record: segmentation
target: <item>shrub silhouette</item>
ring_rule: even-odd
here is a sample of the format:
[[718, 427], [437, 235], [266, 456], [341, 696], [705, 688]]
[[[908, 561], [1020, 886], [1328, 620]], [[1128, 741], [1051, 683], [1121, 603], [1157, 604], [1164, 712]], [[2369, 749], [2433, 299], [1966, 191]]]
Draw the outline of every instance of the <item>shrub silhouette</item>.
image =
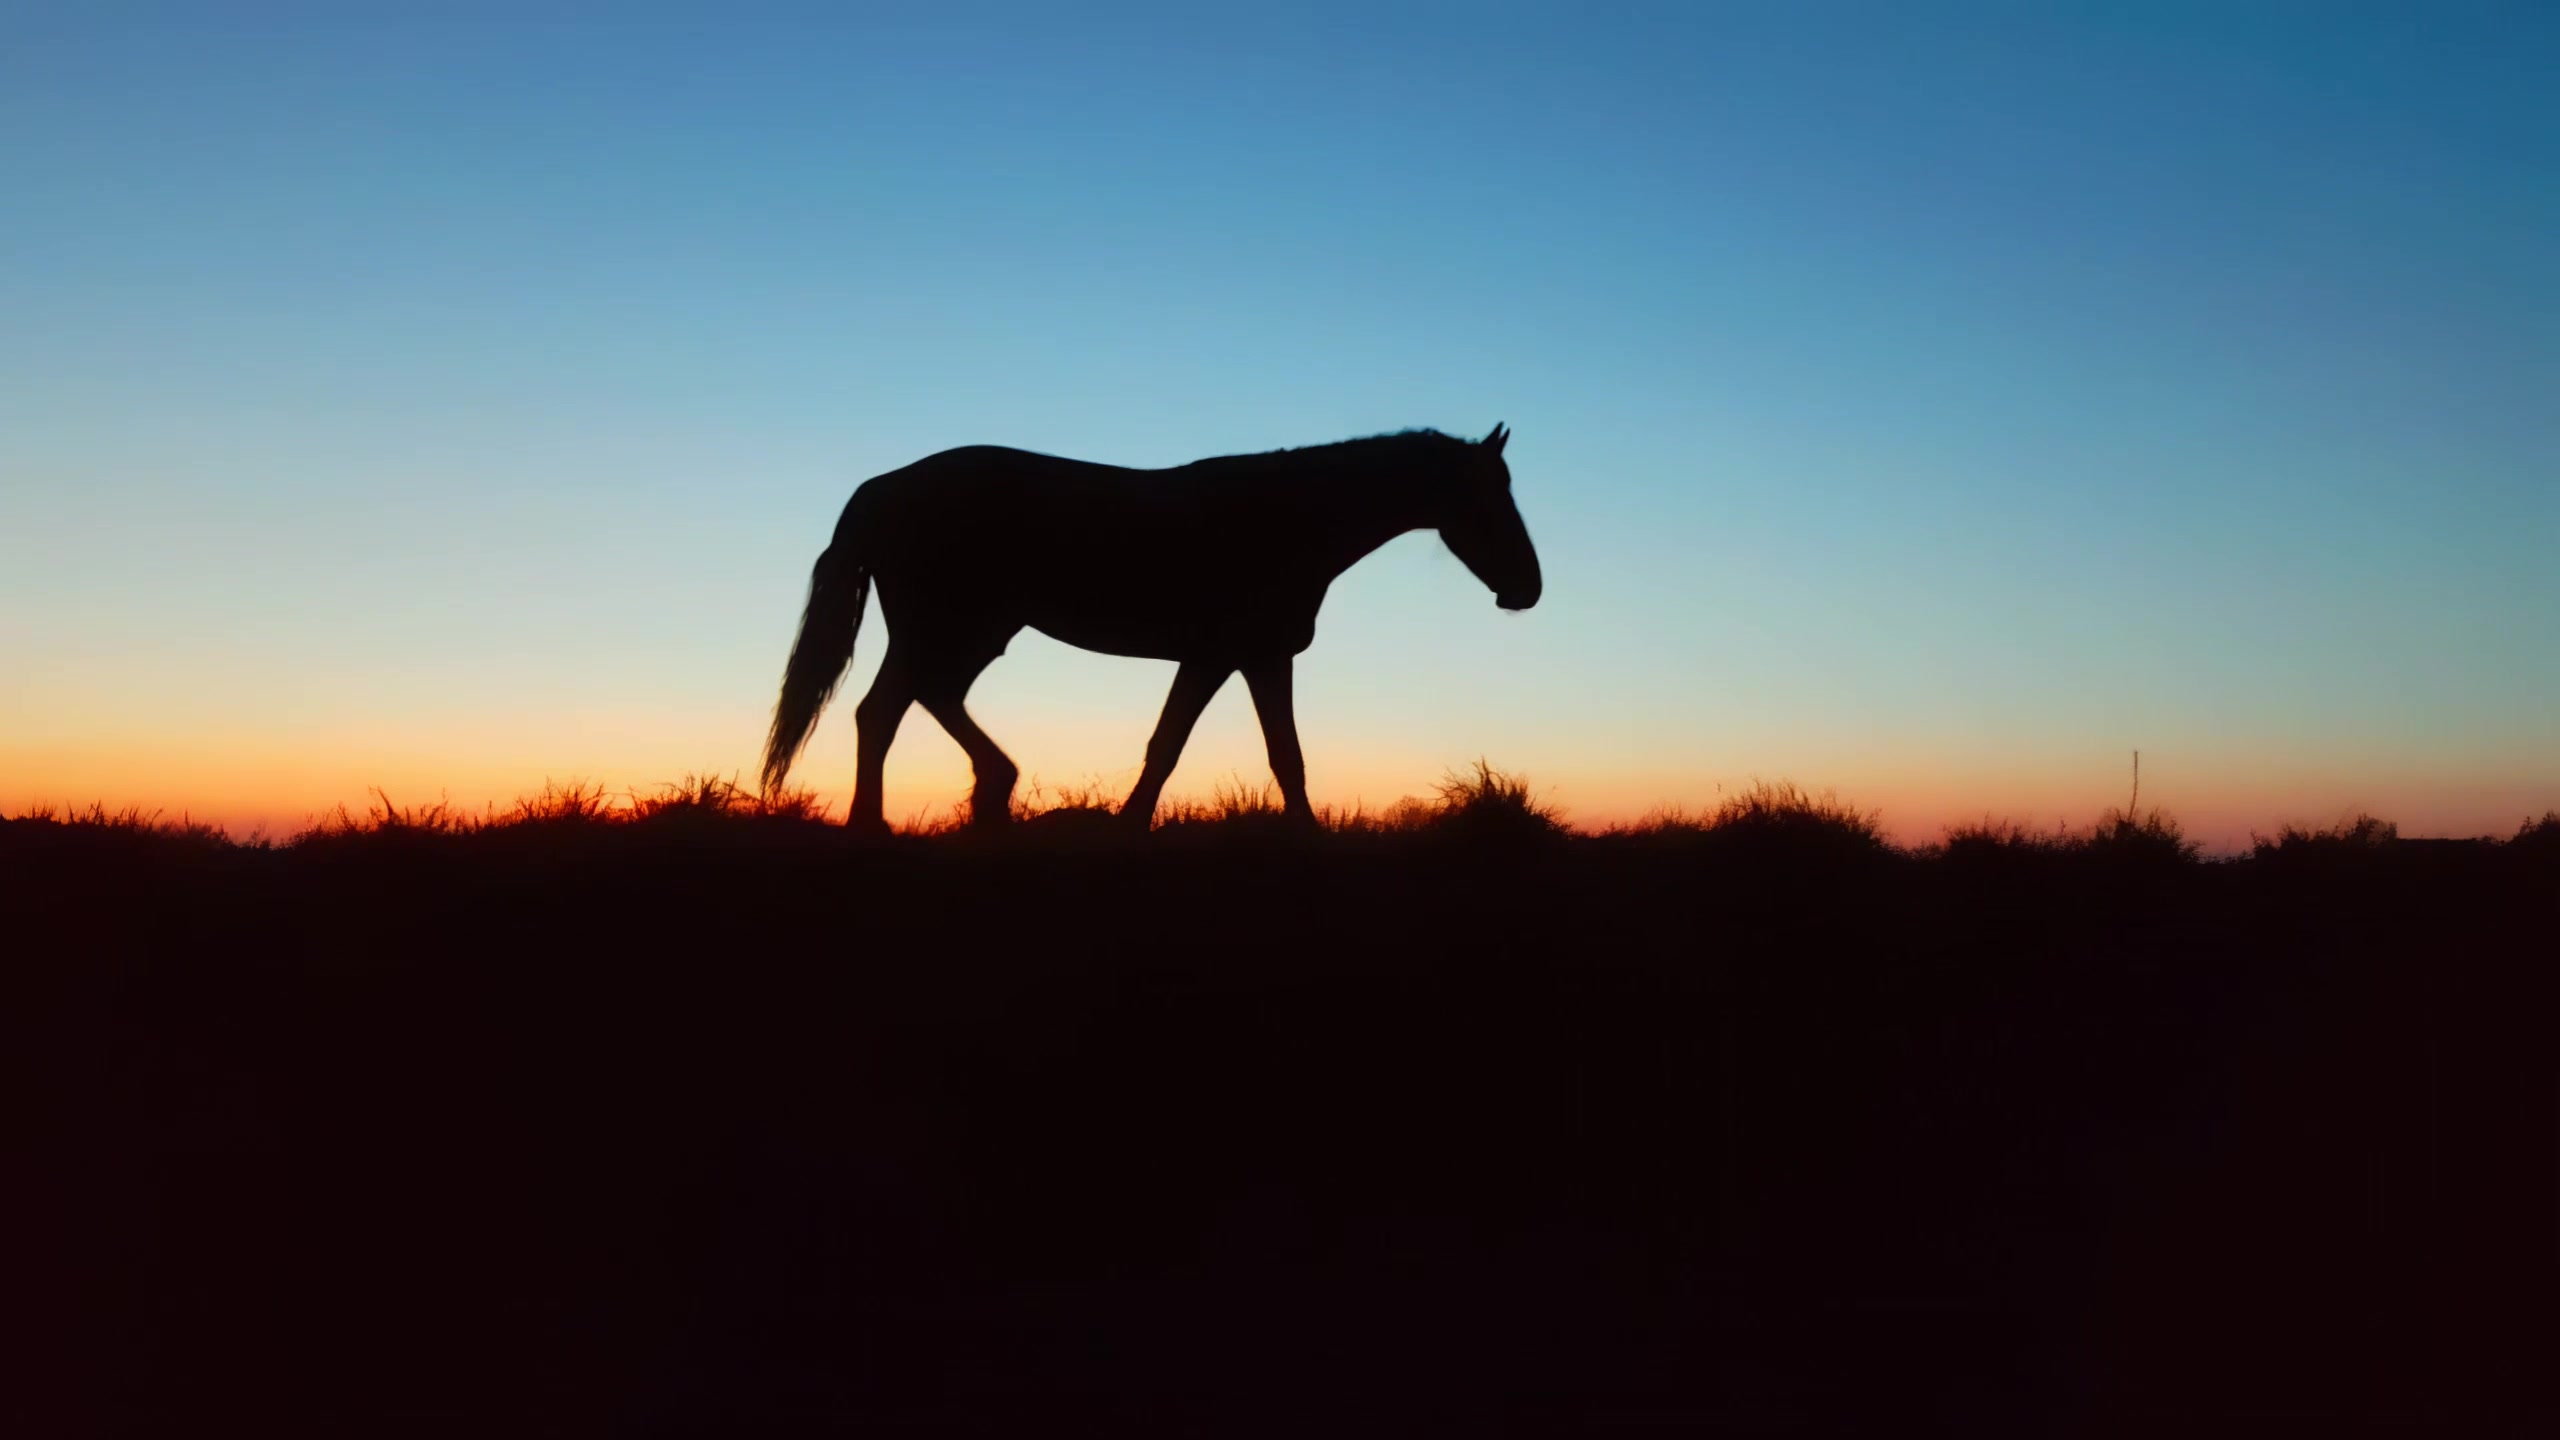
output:
[[163, 818], [164, 812], [133, 806], [111, 811], [103, 803], [93, 802], [84, 810], [39, 803], [15, 819], [0, 816], [0, 824], [28, 837], [77, 837], [84, 843], [212, 850], [230, 848], [268, 849], [270, 843], [262, 834], [235, 841], [222, 826], [196, 822], [184, 815], [174, 821]]
[[576, 781], [557, 783], [546, 780], [542, 790], [533, 796], [520, 798], [505, 812], [494, 814], [482, 822], [482, 829], [562, 828], [600, 824], [615, 818], [612, 796], [600, 785]]
[[1158, 811], [1159, 828], [1185, 829], [1241, 823], [1251, 825], [1277, 820], [1284, 811], [1276, 784], [1253, 786], [1234, 776], [1215, 783], [1207, 800], [1178, 800], [1162, 805]]
[[1085, 816], [1106, 817], [1116, 813], [1118, 807], [1106, 785], [1098, 780], [1090, 780], [1081, 785], [1052, 787], [1034, 776], [1019, 789], [1012, 802], [1014, 818], [1021, 820], [1055, 819]]
[[2036, 830], [2012, 820], [1991, 817], [1947, 826], [1939, 844], [1915, 852], [1956, 868], [1986, 871], [2022, 870], [2112, 873], [2145, 872], [2186, 866], [2199, 860], [2200, 847], [2188, 839], [2174, 817], [2158, 808], [2136, 815], [2121, 809], [2106, 810], [2086, 831], [2058, 825], [2050, 830]]
[[440, 798], [435, 803], [403, 807], [392, 801], [383, 789], [372, 789], [373, 802], [361, 817], [340, 804], [290, 841], [295, 848], [338, 849], [359, 841], [401, 843], [456, 839], [476, 833], [484, 827]]
[[2118, 807], [2102, 813], [2081, 847], [2092, 857], [2113, 863], [2139, 865], [2176, 865], [2195, 860], [2200, 847], [2186, 838], [2176, 819], [2157, 807], [2139, 815]]
[[1754, 781], [1700, 817], [1675, 808], [1658, 812], [1637, 825], [1603, 833], [1618, 842], [1702, 849], [1726, 860], [1750, 857], [1799, 862], [1863, 861], [1881, 859], [1898, 853], [1882, 833], [1879, 811], [1863, 811], [1842, 802], [1829, 792], [1816, 796], [1787, 781]]
[[1437, 834], [1493, 840], [1554, 838], [1565, 831], [1559, 808], [1536, 797], [1527, 777], [1502, 771], [1481, 757], [1468, 767], [1446, 773], [1436, 787], [1436, 802], [1421, 812], [1405, 811], [1402, 818]]
[[2060, 828], [2048, 832], [2032, 830], [2013, 820], [1988, 817], [1947, 826], [1935, 853], [1946, 860], [1962, 863], [1984, 863], [2034, 859], [2052, 859], [2085, 853], [2088, 837]]
[[2272, 837], [2253, 835], [2252, 859], [2309, 862], [2368, 859], [2383, 853], [2399, 838], [2396, 824], [2361, 812], [2331, 826], [2309, 827], [2286, 824]]
[[826, 818], [824, 802], [813, 792], [804, 788], [761, 792], [741, 786], [734, 778], [690, 773], [680, 780], [663, 784], [655, 795], [633, 796], [628, 817], [642, 823], [698, 824], [708, 822], [747, 820], [822, 823]]
[[1721, 803], [1709, 819], [1710, 830], [1730, 837], [1783, 836], [1802, 842], [1864, 851], [1886, 848], [1877, 811], [1861, 811], [1838, 800], [1829, 792], [1813, 797], [1790, 782], [1758, 782]]

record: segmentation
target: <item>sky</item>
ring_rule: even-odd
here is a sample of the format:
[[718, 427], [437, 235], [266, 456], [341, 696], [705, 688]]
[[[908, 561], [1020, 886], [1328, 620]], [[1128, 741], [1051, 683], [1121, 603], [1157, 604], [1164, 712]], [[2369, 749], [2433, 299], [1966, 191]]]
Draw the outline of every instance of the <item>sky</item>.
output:
[[[572, 777], [639, 791], [691, 772], [751, 775], [813, 562], [855, 484], [943, 448], [986, 442], [1142, 467], [1422, 426], [1475, 436], [1507, 421], [1516, 496], [1545, 564], [1545, 600], [1507, 615], [1430, 533], [1397, 539], [1337, 583], [1298, 671], [1299, 719], [1318, 803], [1387, 804], [1484, 755], [1593, 825], [1783, 777], [1875, 810], [1906, 840], [1979, 815], [2083, 824], [2141, 787], [2212, 846], [2366, 807], [2416, 833], [2508, 833], [2560, 790], [2560, 13], [2545, 5], [2164, 4], [1974, 5], [363, 6], [12, 6], [0, 46], [0, 810], [97, 800], [283, 833], [368, 790], [477, 808]], [[972, 712], [1042, 785], [1126, 788], [1173, 666], [1085, 653], [1026, 632], [972, 693]], [[1268, 778], [1248, 699], [1232, 681], [1202, 721], [1171, 792]], [[966, 760], [919, 712], [890, 758], [891, 816], [941, 813], [966, 794]], [[840, 703], [794, 774], [840, 805], [851, 783], [853, 722]], [[880, 656], [875, 615], [846, 695]]]

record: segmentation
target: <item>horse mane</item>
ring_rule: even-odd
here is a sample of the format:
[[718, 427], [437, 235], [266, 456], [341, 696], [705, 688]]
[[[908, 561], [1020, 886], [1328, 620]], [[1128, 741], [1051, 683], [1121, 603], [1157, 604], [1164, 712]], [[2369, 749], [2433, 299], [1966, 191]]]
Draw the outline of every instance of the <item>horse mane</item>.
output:
[[1197, 466], [1286, 466], [1293, 469], [1308, 461], [1321, 459], [1383, 461], [1452, 446], [1463, 447], [1472, 443], [1431, 428], [1413, 428], [1320, 444], [1225, 456], [1210, 457], [1190, 463]]
[[1469, 443], [1432, 428], [1410, 428], [1402, 430], [1352, 438], [1324, 444], [1289, 448], [1261, 453], [1273, 455], [1306, 455], [1319, 452], [1339, 451], [1351, 447], [1384, 447], [1394, 445], [1410, 448], [1419, 448], [1434, 442], [1453, 444]]

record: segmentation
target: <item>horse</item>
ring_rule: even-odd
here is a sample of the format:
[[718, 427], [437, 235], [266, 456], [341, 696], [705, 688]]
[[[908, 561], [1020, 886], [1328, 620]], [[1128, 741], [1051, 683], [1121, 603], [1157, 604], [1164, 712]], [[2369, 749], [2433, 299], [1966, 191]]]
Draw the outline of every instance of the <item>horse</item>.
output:
[[1178, 669], [1120, 820], [1149, 829], [1162, 790], [1202, 710], [1233, 672], [1245, 675], [1288, 818], [1313, 823], [1292, 701], [1293, 658], [1309, 647], [1331, 581], [1392, 537], [1432, 528], [1507, 612], [1530, 609], [1543, 589], [1538, 557], [1512, 496], [1504, 425], [1476, 442], [1425, 429], [1152, 469], [1123, 468], [991, 445], [948, 449], [863, 482], [854, 492], [812, 571], [808, 599], [787, 664], [765, 749], [763, 785], [778, 791], [849, 665], [869, 592], [878, 589], [889, 644], [872, 685], [857, 706], [857, 777], [848, 826], [885, 832], [882, 767], [905, 712], [918, 703], [960, 744], [973, 765], [972, 822], [1005, 822], [1019, 769], [969, 715], [964, 700], [975, 680], [1025, 626], [1088, 651], [1175, 661]]

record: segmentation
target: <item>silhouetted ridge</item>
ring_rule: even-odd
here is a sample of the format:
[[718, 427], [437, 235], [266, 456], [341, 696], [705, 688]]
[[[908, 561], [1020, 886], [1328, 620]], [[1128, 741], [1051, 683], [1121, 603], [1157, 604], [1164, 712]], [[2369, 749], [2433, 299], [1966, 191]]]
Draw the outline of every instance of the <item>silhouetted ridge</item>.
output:
[[18, 1209], [32, 1214], [9, 1294], [66, 1362], [18, 1367], [12, 1433], [382, 1433], [429, 1415], [453, 1432], [839, 1433], [914, 1424], [1006, 1433], [1124, 1433], [1133, 1414], [1212, 1434], [1292, 1409], [1314, 1430], [1382, 1410], [1835, 1433], [2115, 1433], [2128, 1416], [2415, 1415], [2452, 1434], [2538, 1433], [2547, 1357], [2554, 824], [2474, 847], [2363, 839], [2207, 864], [2155, 844], [1896, 851], [1851, 806], [1772, 783], [1684, 823], [1565, 832], [1529, 784], [1478, 763], [1430, 798], [1309, 835], [1241, 784], [1152, 834], [1067, 824], [865, 841], [719, 778], [628, 797], [570, 784], [478, 816], [383, 797], [286, 846], [238, 846], [130, 811], [0, 821]]

